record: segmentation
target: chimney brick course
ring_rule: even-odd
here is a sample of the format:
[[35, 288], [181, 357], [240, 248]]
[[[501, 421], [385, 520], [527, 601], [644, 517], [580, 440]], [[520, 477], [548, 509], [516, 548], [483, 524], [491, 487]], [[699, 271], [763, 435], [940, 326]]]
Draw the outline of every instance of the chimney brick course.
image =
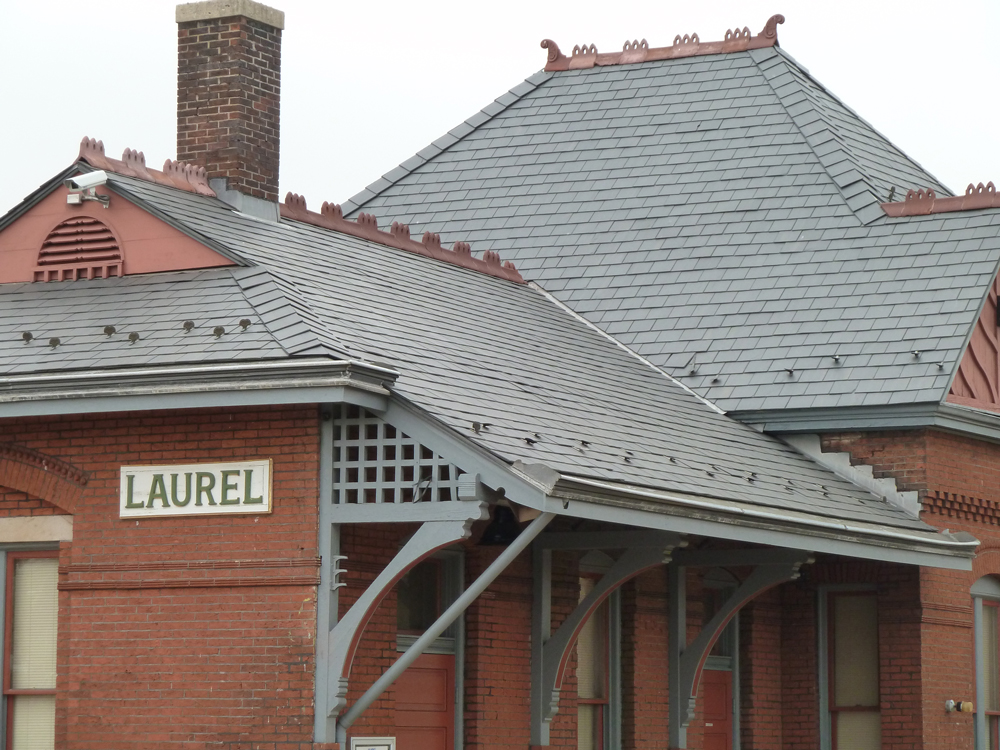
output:
[[[280, 128], [280, 57], [283, 14], [256, 3], [218, 0], [212, 2], [178, 6], [178, 106], [177, 159], [206, 167], [210, 179], [226, 178], [229, 189], [257, 198], [276, 202], [278, 198]], [[239, 11], [240, 15], [218, 16], [228, 11]]]

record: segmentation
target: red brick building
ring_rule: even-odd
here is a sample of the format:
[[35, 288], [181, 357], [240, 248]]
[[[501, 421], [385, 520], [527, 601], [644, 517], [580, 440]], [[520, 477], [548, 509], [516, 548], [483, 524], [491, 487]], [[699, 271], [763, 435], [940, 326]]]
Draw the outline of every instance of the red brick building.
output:
[[[547, 68], [350, 203], [311, 211], [301, 195], [277, 203], [281, 13], [248, 0], [179, 5], [178, 159], [155, 169], [130, 148], [117, 160], [85, 137], [77, 160], [0, 220], [0, 557], [4, 573], [3, 748], [529, 748], [988, 748], [996, 732], [1000, 586], [994, 576], [997, 369], [993, 189], [951, 199], [940, 185], [898, 204], [875, 193], [919, 187], [924, 174], [817, 85], [776, 47], [776, 18], [757, 36], [738, 30], [719, 43], [680, 38], [664, 49], [637, 43], [610, 55], [587, 47], [566, 58], [550, 41]], [[377, 204], [398, 212], [387, 232], [366, 209]], [[574, 166], [594, 173], [561, 186], [554, 176]], [[723, 196], [718, 171], [734, 180]]]

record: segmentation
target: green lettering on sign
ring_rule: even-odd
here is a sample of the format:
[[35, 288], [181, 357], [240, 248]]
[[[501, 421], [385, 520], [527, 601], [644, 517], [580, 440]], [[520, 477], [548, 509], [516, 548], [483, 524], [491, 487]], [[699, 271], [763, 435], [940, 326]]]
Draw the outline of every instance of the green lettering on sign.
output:
[[141, 500], [137, 502], [133, 502], [134, 488], [134, 475], [130, 474], [126, 476], [127, 487], [126, 492], [126, 509], [140, 509], [145, 507]]
[[148, 500], [145, 506], [147, 508], [154, 508], [154, 500], [159, 499], [164, 507], [169, 507], [165, 482], [162, 474], [154, 474], [152, 481]]
[[207, 504], [213, 506], [217, 504], [212, 493], [215, 485], [215, 478], [212, 472], [196, 472], [196, 493], [195, 506], [202, 506], [202, 496], [206, 495], [208, 500]]
[[185, 473], [185, 495], [183, 500], [179, 499], [178, 486], [178, 474], [171, 474], [171, 502], [176, 506], [182, 507], [187, 506], [191, 499], [192, 495], [192, 473]]
[[251, 497], [252, 473], [253, 469], [246, 469], [244, 472], [245, 479], [244, 496], [243, 504], [263, 504], [263, 496], [257, 497]]
[[221, 495], [220, 504], [225, 505], [233, 504], [238, 505], [240, 501], [238, 495], [231, 498], [229, 496], [230, 492], [236, 492], [238, 489], [237, 481], [231, 479], [239, 476], [240, 472], [237, 468], [237, 470], [225, 470], [221, 471]]

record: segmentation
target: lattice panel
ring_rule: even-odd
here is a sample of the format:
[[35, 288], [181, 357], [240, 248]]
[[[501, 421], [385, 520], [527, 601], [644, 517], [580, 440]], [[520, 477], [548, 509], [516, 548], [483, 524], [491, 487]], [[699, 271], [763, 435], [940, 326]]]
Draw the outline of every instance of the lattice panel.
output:
[[421, 502], [444, 502], [458, 499], [457, 487], [459, 476], [464, 472], [430, 449], [366, 410], [356, 406], [340, 406], [334, 415], [333, 503], [338, 504], [391, 504]]

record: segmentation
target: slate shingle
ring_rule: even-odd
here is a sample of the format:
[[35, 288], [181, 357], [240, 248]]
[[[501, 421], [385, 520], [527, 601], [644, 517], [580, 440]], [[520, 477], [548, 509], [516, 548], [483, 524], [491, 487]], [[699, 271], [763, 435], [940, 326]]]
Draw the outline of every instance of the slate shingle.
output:
[[[741, 53], [542, 74], [494, 105], [442, 153], [372, 194], [360, 194], [345, 205], [411, 224], [413, 232], [434, 229], [448, 242], [460, 240], [491, 248], [601, 328], [615, 332], [655, 364], [666, 368], [696, 352], [722, 374], [760, 373], [714, 397], [725, 410], [810, 407], [818, 399], [831, 406], [943, 401], [987, 287], [1000, 263], [1000, 211], [982, 211], [888, 220], [879, 206], [893, 187], [898, 200], [911, 188], [932, 188], [941, 196], [950, 192], [816, 81], [779, 47]], [[846, 370], [816, 369], [800, 393], [787, 389], [763, 398], [759, 394], [780, 359], [802, 360], [805, 352], [824, 347], [865, 356], [865, 362]], [[947, 365], [928, 375], [912, 363], [893, 369], [872, 358], [913, 344], [929, 326], [935, 328], [936, 356]], [[778, 325], [796, 327], [804, 335], [785, 339], [768, 354], [749, 342]], [[472, 197], [521, 196], [514, 210], [485, 215], [475, 210]], [[756, 315], [719, 326], [705, 323], [722, 307]], [[628, 335], [635, 320], [651, 320], [658, 337]], [[484, 168], [483, 155], [503, 149], [504, 161]], [[539, 168], [539, 152], [558, 158]], [[687, 272], [709, 269], [708, 278]], [[911, 377], [927, 384], [914, 390]]]

